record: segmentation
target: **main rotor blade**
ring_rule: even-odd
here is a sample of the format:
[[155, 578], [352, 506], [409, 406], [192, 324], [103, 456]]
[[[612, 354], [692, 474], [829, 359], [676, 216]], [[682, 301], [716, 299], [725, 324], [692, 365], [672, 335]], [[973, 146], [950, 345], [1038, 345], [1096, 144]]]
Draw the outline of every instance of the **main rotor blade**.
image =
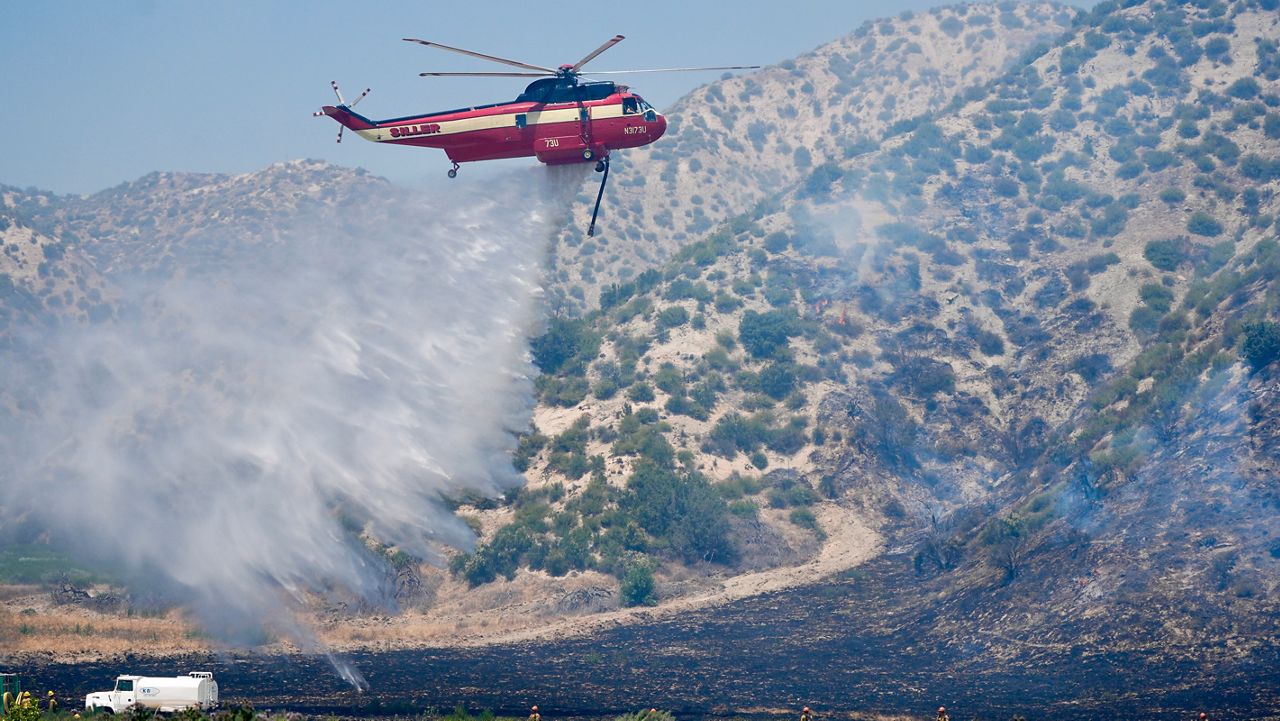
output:
[[423, 72], [418, 74], [423, 77], [554, 77], [553, 73], [529, 73], [507, 72]]
[[577, 72], [587, 63], [615, 45], [625, 39], [623, 35], [619, 34], [607, 41], [598, 48], [586, 56], [571, 68], [571, 72]]
[[403, 38], [404, 41], [415, 43], [430, 47], [435, 47], [449, 51], [516, 67], [553, 74], [558, 72], [554, 69], [538, 66], [453, 47], [425, 40], [409, 38]]
[[617, 74], [644, 73], [669, 72], [707, 71], [720, 70], [735, 70], [758, 69], [762, 66], [725, 66], [721, 67], [697, 67], [675, 68], [651, 69], [629, 70], [603, 71], [587, 71], [584, 75]]

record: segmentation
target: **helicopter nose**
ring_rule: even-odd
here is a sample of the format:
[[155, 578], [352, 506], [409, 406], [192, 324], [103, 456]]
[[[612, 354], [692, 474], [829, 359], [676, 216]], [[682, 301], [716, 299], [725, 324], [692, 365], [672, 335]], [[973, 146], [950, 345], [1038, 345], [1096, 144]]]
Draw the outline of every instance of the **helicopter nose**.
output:
[[658, 114], [656, 118], [656, 133], [654, 136], [654, 141], [664, 135], [667, 129], [667, 121], [664, 115]]

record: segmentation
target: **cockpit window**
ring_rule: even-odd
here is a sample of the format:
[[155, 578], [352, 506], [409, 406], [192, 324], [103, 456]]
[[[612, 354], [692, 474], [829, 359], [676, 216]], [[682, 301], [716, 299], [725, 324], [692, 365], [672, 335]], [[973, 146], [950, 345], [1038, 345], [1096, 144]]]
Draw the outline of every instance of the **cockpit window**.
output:
[[639, 104], [636, 98], [627, 97], [629, 98], [623, 98], [622, 105], [622, 111], [624, 115], [640, 114]]
[[635, 98], [638, 102], [640, 111], [655, 110], [649, 103], [639, 96], [635, 96]]
[[134, 686], [134, 681], [130, 679], [119, 679], [117, 683], [117, 691], [132, 691]]

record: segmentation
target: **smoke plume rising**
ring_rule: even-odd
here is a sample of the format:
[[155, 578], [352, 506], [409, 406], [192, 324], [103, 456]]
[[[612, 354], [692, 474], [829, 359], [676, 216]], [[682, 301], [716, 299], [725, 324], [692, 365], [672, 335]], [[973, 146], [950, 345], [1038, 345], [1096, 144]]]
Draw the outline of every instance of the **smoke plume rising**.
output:
[[515, 433], [527, 426], [532, 401], [527, 336], [536, 331], [541, 263], [549, 230], [581, 176], [537, 168], [489, 183], [461, 185], [436, 198], [387, 189], [339, 212], [330, 209], [254, 244], [237, 245], [213, 258], [198, 249], [173, 277], [117, 279], [122, 299], [117, 317], [102, 324], [28, 329], [0, 362], [0, 498], [8, 517], [33, 518], [60, 539], [190, 604], [210, 630], [229, 642], [253, 637], [264, 626], [307, 647], [310, 637], [288, 611], [308, 594], [338, 588], [371, 601], [382, 601], [380, 561], [357, 538], [356, 529], [416, 556], [430, 559], [441, 544], [468, 547], [472, 533], [442, 505], [442, 497], [499, 493], [522, 482], [509, 460]]

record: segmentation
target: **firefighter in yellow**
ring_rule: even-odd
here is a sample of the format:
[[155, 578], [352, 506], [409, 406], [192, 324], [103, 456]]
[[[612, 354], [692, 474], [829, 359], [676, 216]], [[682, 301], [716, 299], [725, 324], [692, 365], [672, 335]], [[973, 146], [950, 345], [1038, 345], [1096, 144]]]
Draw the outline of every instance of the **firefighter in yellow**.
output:
[[531, 713], [528, 718], [528, 721], [542, 721], [540, 713], [537, 705], [533, 705], [531, 711]]
[[936, 721], [949, 721], [949, 716], [946, 711], [945, 707], [940, 706], [937, 713], [937, 717]]
[[805, 706], [802, 711], [799, 721], [814, 721], [814, 717], [811, 709], [807, 706]]
[[50, 690], [47, 693], [47, 699], [48, 711], [52, 712], [56, 711], [57, 704], [56, 697], [54, 691]]

